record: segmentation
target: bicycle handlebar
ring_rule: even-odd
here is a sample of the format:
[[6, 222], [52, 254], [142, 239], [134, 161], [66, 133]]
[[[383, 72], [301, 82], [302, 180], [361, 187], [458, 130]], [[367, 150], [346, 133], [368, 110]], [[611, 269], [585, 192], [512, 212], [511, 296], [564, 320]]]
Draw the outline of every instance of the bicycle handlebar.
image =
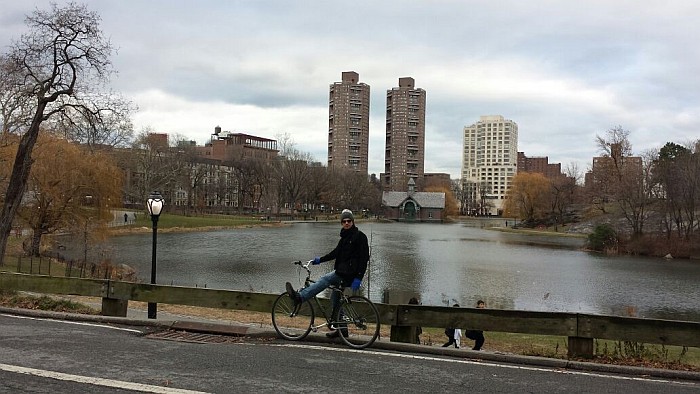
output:
[[313, 263], [314, 260], [308, 260], [310, 261], [306, 261], [305, 263], [301, 261], [294, 261], [293, 264], [298, 265], [299, 265], [306, 270], [310, 272], [309, 266]]
[[[299, 260], [293, 262], [294, 265], [298, 265], [302, 268], [307, 272], [307, 279], [309, 279], [311, 274], [311, 269], [308, 267], [313, 264], [314, 260], [309, 260], [305, 262]], [[342, 292], [345, 287], [341, 281], [341, 284], [337, 286], [332, 286], [330, 287], [336, 290], [340, 290]]]

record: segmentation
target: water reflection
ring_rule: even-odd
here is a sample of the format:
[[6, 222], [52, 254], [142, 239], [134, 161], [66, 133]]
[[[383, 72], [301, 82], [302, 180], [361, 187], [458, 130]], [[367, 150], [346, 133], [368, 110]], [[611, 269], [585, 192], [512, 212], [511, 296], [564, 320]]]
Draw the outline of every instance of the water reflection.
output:
[[[460, 224], [358, 223], [370, 240], [372, 259], [365, 282], [369, 284], [370, 298], [379, 302], [386, 290], [418, 295], [423, 304], [440, 305], [474, 305], [477, 299], [485, 300], [489, 308], [594, 313], [700, 321], [700, 294], [697, 290], [700, 268], [697, 261], [601, 256], [580, 251], [581, 239], [534, 236], [485, 230]], [[280, 228], [256, 228], [180, 234], [159, 232], [158, 257], [158, 282], [165, 284], [280, 293], [286, 280], [298, 283], [303, 278], [289, 262], [299, 259], [304, 260], [327, 253], [337, 242], [340, 228], [338, 224], [309, 223]], [[150, 275], [151, 234], [114, 237], [108, 244], [114, 262], [128, 264], [136, 269], [142, 279]], [[332, 264], [322, 264], [317, 271], [319, 276], [332, 268]], [[77, 258], [82, 252], [74, 252]]]

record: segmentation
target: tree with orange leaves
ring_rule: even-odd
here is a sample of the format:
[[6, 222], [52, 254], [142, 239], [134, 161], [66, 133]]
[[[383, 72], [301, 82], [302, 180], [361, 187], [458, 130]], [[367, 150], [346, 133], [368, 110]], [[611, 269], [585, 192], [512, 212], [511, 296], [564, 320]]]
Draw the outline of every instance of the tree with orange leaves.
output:
[[87, 149], [47, 133], [43, 133], [39, 137], [33, 153], [33, 164], [24, 201], [18, 212], [18, 216], [32, 231], [28, 252], [32, 255], [39, 256], [42, 236], [60, 231], [82, 231], [90, 227], [90, 234], [99, 234], [98, 228], [105, 228], [106, 223], [112, 220], [112, 214], [109, 210], [110, 202], [113, 207], [120, 203], [123, 176], [121, 172], [107, 155]]
[[550, 182], [543, 174], [531, 172], [519, 172], [513, 178], [511, 182], [511, 187], [507, 194], [506, 200], [504, 206], [504, 216], [521, 218], [524, 221], [531, 221], [545, 218], [549, 214]]

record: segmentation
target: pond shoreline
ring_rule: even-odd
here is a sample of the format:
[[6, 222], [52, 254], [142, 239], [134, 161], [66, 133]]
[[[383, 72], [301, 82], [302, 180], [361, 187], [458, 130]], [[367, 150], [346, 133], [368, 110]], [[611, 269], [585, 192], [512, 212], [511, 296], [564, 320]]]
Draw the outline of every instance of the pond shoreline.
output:
[[[223, 230], [241, 229], [265, 227], [270, 228], [275, 228], [291, 226], [291, 222], [265, 222], [267, 223], [255, 224], [247, 224], [232, 226], [211, 226], [189, 227], [182, 227], [178, 226], [172, 227], [158, 227], [158, 233], [179, 233], [216, 231]], [[111, 228], [109, 234], [114, 236], [138, 234], [141, 233], [150, 233], [153, 231], [152, 227], [140, 226], [127, 226], [119, 228]]]

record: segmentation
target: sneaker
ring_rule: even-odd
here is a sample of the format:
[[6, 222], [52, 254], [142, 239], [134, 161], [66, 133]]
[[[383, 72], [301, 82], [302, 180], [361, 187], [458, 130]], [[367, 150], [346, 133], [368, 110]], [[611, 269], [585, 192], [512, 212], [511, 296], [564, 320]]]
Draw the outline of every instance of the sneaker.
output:
[[302, 300], [301, 301], [301, 297], [297, 291], [296, 292], [290, 282], [286, 282], [286, 289], [287, 293], [294, 301], [295, 305], [301, 304]]

